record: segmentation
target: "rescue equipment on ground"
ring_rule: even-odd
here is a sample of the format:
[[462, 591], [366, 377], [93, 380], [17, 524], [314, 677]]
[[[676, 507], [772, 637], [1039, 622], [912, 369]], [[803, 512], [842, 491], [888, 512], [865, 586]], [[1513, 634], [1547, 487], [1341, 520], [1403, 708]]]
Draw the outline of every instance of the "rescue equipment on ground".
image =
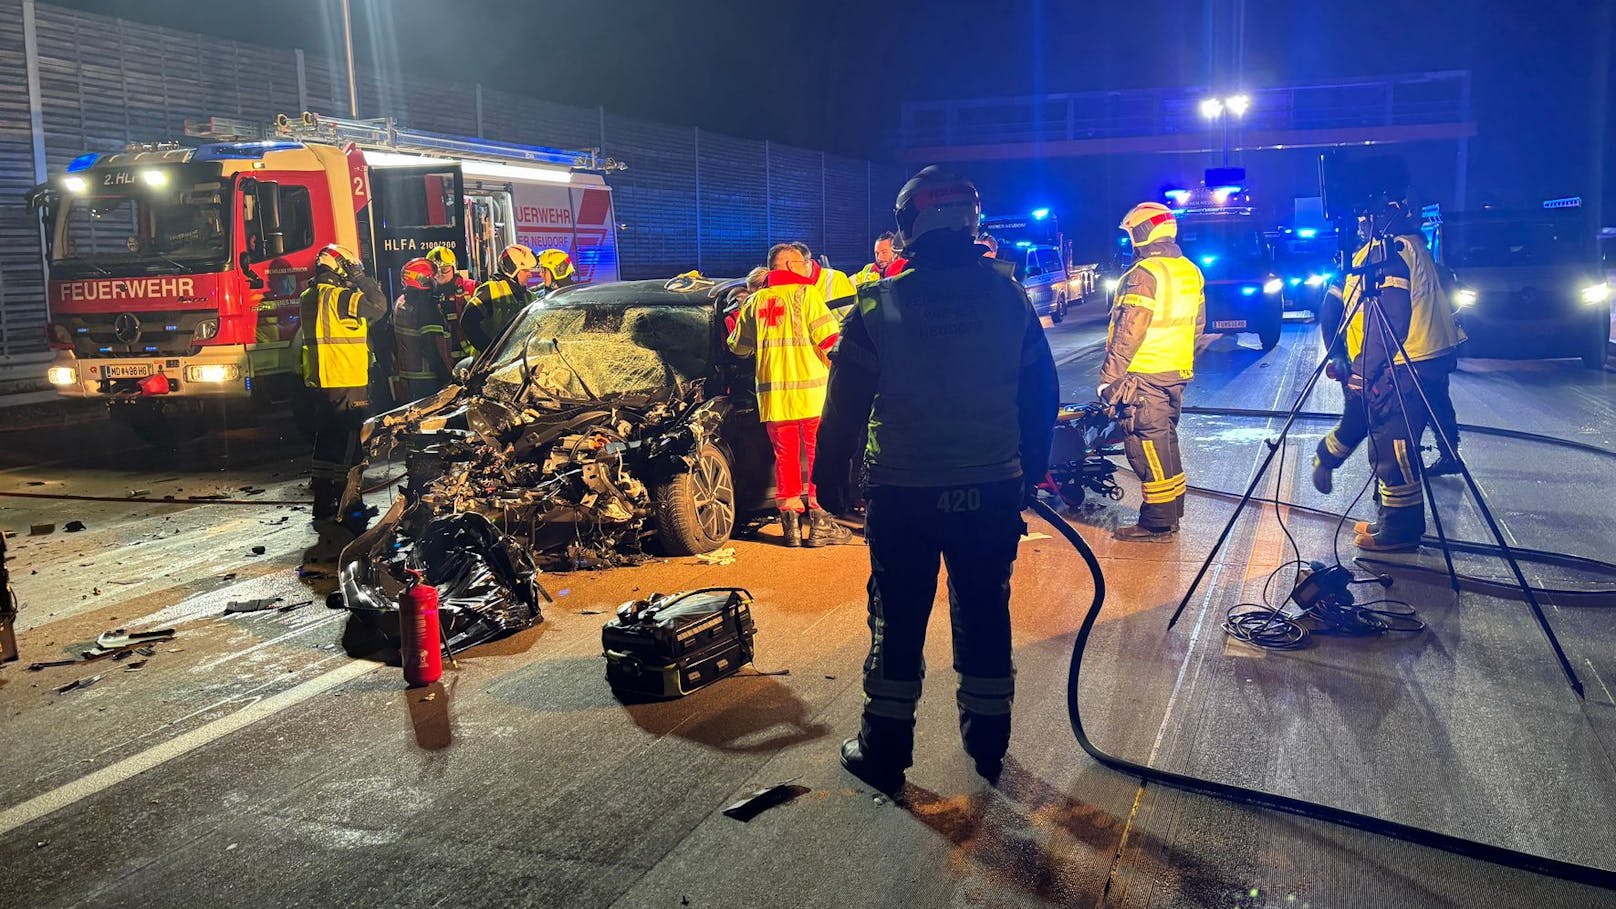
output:
[[1082, 505], [1089, 490], [1119, 502], [1124, 492], [1114, 479], [1117, 467], [1109, 456], [1121, 454], [1122, 432], [1115, 409], [1098, 402], [1084, 404], [1061, 404], [1051, 444], [1049, 487], [1068, 507], [1076, 508]]
[[753, 597], [743, 588], [712, 587], [667, 595], [657, 594], [619, 606], [615, 617], [603, 627], [602, 638], [608, 684], [620, 695], [677, 698], [733, 674], [753, 659], [755, 626], [750, 608]]
[[410, 686], [429, 685], [442, 677], [442, 661], [438, 604], [438, 593], [435, 587], [424, 582], [424, 573], [418, 570], [411, 572], [411, 580], [399, 598], [400, 653], [404, 677]]

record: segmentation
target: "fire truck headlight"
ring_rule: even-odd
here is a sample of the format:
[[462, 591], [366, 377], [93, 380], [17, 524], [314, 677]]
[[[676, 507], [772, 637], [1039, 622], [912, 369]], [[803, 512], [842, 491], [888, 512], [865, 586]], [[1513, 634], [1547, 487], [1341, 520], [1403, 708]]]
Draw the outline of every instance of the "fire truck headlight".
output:
[[1456, 308], [1463, 309], [1475, 304], [1478, 298], [1478, 294], [1475, 290], [1464, 288], [1455, 291], [1453, 295], [1453, 301]]
[[1319, 274], [1310, 274], [1306, 280], [1306, 285], [1310, 287], [1316, 287], [1324, 284], [1327, 279], [1325, 275]]
[[1270, 279], [1264, 283], [1263, 290], [1265, 294], [1277, 294], [1283, 291], [1284, 283], [1282, 279], [1276, 277]]
[[206, 319], [197, 323], [194, 329], [194, 338], [198, 341], [208, 341], [214, 339], [219, 334], [219, 323], [217, 319]]
[[186, 380], [201, 383], [219, 384], [236, 380], [239, 376], [239, 368], [233, 365], [217, 364], [204, 365], [187, 367], [185, 371]]
[[1610, 298], [1611, 290], [1609, 283], [1600, 283], [1582, 289], [1580, 293], [1581, 302], [1586, 305], [1597, 305], [1605, 302]]
[[167, 185], [169, 178], [166, 172], [159, 170], [146, 170], [141, 173], [142, 180], [148, 187], [159, 188]]
[[1103, 287], [1107, 293], [1114, 293], [1120, 285], [1119, 279], [1113, 278], [1109, 278], [1104, 281]]
[[69, 192], [77, 194], [85, 192], [88, 188], [88, 182], [83, 176], [69, 176], [63, 178], [63, 186]]
[[72, 367], [55, 366], [47, 369], [47, 381], [53, 386], [69, 386], [77, 384], [77, 371]]

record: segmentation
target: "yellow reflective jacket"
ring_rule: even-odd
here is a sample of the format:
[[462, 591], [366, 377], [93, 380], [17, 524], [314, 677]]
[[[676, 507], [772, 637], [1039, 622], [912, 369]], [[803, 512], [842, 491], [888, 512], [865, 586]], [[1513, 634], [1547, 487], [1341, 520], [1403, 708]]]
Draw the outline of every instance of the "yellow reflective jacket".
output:
[[818, 267], [814, 279], [814, 285], [825, 303], [839, 308], [852, 305], [858, 289], [845, 273], [832, 268]]
[[[1177, 254], [1175, 246], [1172, 255], [1157, 255], [1140, 258], [1120, 282], [1116, 307], [1137, 306], [1150, 311], [1151, 319], [1125, 371], [1129, 373], [1152, 374], [1175, 373], [1186, 380], [1193, 376], [1195, 342], [1204, 307], [1204, 280], [1198, 268], [1186, 258]], [[1113, 343], [1116, 323], [1114, 318], [1108, 334], [1108, 346]]]
[[[365, 292], [360, 289], [325, 283], [316, 283], [305, 290], [300, 299], [300, 313], [303, 336], [301, 363], [304, 380], [309, 387], [325, 389], [364, 388], [369, 382], [368, 320], [365, 314], [372, 309]], [[385, 299], [380, 309], [385, 314]]]
[[[1459, 326], [1447, 294], [1443, 291], [1437, 267], [1421, 235], [1410, 234], [1397, 236], [1395, 246], [1399, 261], [1389, 262], [1381, 274], [1380, 289], [1404, 289], [1410, 294], [1411, 316], [1409, 332], [1403, 344], [1411, 360], [1419, 362], [1437, 358], [1453, 351], [1467, 337]], [[1363, 350], [1364, 334], [1363, 307], [1358, 304], [1362, 280], [1360, 275], [1348, 274], [1342, 283], [1343, 317], [1347, 319], [1345, 342], [1349, 357], [1356, 362]], [[1354, 253], [1352, 263], [1355, 268], [1362, 267], [1371, 247], [1366, 244]], [[1394, 354], [1396, 364], [1405, 363], [1402, 353]]]
[[727, 340], [729, 349], [739, 356], [756, 356], [755, 370], [760, 419], [768, 423], [820, 417], [825, 402], [829, 369], [827, 353], [837, 338], [839, 324], [815, 286], [803, 277], [787, 271], [770, 272], [769, 285], [750, 296], [737, 313], [735, 325]]

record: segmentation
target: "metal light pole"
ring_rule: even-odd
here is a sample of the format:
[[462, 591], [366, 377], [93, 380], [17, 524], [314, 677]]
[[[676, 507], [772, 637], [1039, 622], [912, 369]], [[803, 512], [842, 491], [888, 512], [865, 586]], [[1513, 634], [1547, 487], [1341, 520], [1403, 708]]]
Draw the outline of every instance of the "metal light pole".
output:
[[349, 0], [341, 0], [341, 11], [345, 46], [350, 105], [350, 117], [358, 119], [357, 88], [355, 74], [355, 64], [353, 47], [352, 30]]
[[1248, 95], [1238, 94], [1224, 98], [1213, 97], [1204, 99], [1200, 102], [1199, 111], [1202, 117], [1208, 120], [1218, 122], [1222, 130], [1222, 165], [1226, 168], [1229, 164], [1230, 151], [1229, 140], [1230, 121], [1244, 116], [1250, 108], [1251, 101]]

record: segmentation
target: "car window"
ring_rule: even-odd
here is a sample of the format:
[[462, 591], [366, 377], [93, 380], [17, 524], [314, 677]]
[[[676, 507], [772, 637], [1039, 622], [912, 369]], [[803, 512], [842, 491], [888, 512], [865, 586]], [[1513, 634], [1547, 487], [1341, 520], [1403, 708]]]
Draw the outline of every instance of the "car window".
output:
[[1059, 258], [1055, 250], [1046, 248], [1038, 250], [1038, 254], [1041, 268], [1047, 273], [1056, 274], [1060, 272]]
[[674, 381], [689, 382], [705, 377], [710, 367], [711, 338], [709, 310], [703, 306], [632, 306], [590, 305], [571, 307], [547, 307], [541, 303], [528, 308], [495, 355], [490, 376], [491, 382], [521, 388], [525, 374], [531, 376], [530, 386], [564, 399], [577, 399], [597, 395], [650, 392], [673, 385]]

